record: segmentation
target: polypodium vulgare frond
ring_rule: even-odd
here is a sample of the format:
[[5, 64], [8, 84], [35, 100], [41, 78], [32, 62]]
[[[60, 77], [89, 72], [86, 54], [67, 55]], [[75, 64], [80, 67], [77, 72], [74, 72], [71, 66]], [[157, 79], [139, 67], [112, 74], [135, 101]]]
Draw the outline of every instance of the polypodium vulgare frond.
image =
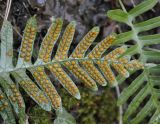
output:
[[[28, 20], [25, 28], [18, 59], [16, 67], [9, 68], [12, 63], [12, 58], [6, 54], [8, 50], [12, 50], [12, 42], [9, 48], [5, 44], [0, 46], [2, 51], [4, 47], [6, 52], [6, 53], [1, 55], [1, 65], [7, 62], [7, 66], [1, 66], [0, 74], [4, 74], [0, 76], [0, 77], [5, 80], [6, 86], [1, 85], [2, 88], [8, 88], [14, 91], [12, 95], [8, 97], [12, 100], [7, 104], [14, 105], [13, 102], [17, 103], [19, 107], [25, 107], [22, 98], [18, 89], [19, 84], [29, 96], [46, 111], [51, 111], [52, 107], [55, 109], [58, 109], [62, 107], [61, 99], [57, 92], [53, 82], [51, 82], [46, 72], [46, 68], [56, 77], [61, 85], [73, 96], [78, 99], [82, 98], [81, 97], [78, 88], [73, 80], [64, 69], [63, 67], [65, 67], [88, 88], [94, 90], [98, 89], [96, 82], [104, 87], [108, 82], [110, 86], [116, 85], [117, 81], [114, 75], [114, 72], [111, 68], [111, 66], [120, 74], [125, 77], [129, 76], [127, 69], [135, 68], [134, 66], [136, 63], [137, 69], [142, 67], [144, 65], [135, 60], [130, 61], [129, 59], [125, 57], [121, 58], [120, 56], [126, 51], [127, 47], [124, 46], [117, 48], [106, 55], [104, 54], [107, 49], [113, 44], [116, 38], [115, 36], [109, 36], [97, 44], [92, 50], [87, 53], [86, 52], [96, 38], [99, 33], [99, 27], [95, 27], [89, 31], [79, 43], [76, 48], [72, 52], [70, 56], [68, 56], [68, 52], [75, 33], [76, 22], [72, 21], [66, 28], [62, 37], [60, 41], [59, 46], [53, 59], [51, 59], [52, 51], [54, 45], [58, 39], [60, 34], [63, 22], [61, 18], [54, 19], [40, 47], [39, 54], [37, 59], [35, 63], [32, 63], [31, 60], [33, 50], [34, 40], [36, 36], [37, 26], [36, 17], [34, 16]], [[2, 43], [8, 42], [10, 40], [12, 28], [9, 22], [5, 21], [1, 33], [1, 37]], [[33, 76], [34, 80], [30, 77], [26, 70]], [[2, 59], [4, 55], [10, 59]], [[8, 92], [4, 90], [4, 93], [8, 94]], [[18, 114], [19, 110], [20, 109], [16, 109]], [[18, 83], [15, 86], [14, 83]], [[3, 109], [1, 113], [4, 113]], [[12, 97], [17, 96], [14, 98]]]
[[[126, 108], [127, 108], [123, 118], [124, 122], [124, 123], [135, 124], [139, 124], [144, 123], [145, 118], [147, 118], [148, 122], [146, 123], [151, 124], [157, 124], [160, 122], [159, 118], [160, 112], [160, 100], [159, 102], [160, 94], [160, 89], [159, 84], [156, 83], [159, 82], [160, 72], [159, 64], [160, 62], [160, 51], [156, 48], [160, 43], [160, 35], [158, 31], [157, 30], [157, 34], [154, 33], [149, 35], [149, 31], [160, 27], [160, 16], [154, 17], [150, 19], [138, 21], [137, 18], [139, 16], [150, 10], [160, 2], [157, 0], [144, 0], [143, 2], [137, 5], [127, 12], [124, 7], [123, 8], [122, 6], [123, 10], [119, 9], [113, 10], [108, 11], [107, 15], [112, 19], [124, 23], [130, 27], [129, 31], [124, 32], [117, 35], [117, 40], [115, 44], [113, 45], [122, 44], [129, 44], [133, 43], [134, 44], [130, 45], [125, 55], [137, 57], [138, 54], [139, 58], [139, 61], [148, 66], [145, 66], [142, 72], [138, 76], [134, 77], [135, 79], [130, 82], [127, 81], [127, 84], [131, 84], [123, 90], [120, 96], [118, 101], [118, 105], [121, 105], [130, 102]], [[124, 66], [127, 68], [138, 68], [142, 65], [137, 64], [137, 60], [133, 60], [132, 64], [128, 64]], [[124, 71], [121, 72], [124, 76], [128, 74]], [[135, 73], [137, 72], [132, 72], [134, 76]], [[123, 5], [121, 1], [121, 5], [124, 6]]]

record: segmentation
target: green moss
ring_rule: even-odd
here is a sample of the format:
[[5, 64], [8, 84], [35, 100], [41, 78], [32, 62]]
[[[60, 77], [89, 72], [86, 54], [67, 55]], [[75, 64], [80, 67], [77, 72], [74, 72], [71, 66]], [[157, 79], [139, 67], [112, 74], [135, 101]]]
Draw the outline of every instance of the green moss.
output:
[[80, 89], [81, 95], [81, 100], [77, 100], [73, 98], [72, 98], [68, 95], [66, 96], [66, 92], [60, 93], [65, 95], [62, 95], [63, 106], [70, 112], [72, 112], [73, 116], [75, 116], [77, 123], [82, 124], [110, 124], [114, 123], [117, 119], [118, 115], [117, 113], [116, 100], [113, 92], [107, 88], [103, 89], [98, 92], [89, 92], [86, 90], [84, 90]]
[[29, 124], [53, 124], [52, 115], [52, 114], [43, 110], [38, 106], [36, 106], [32, 108], [31, 109], [29, 113]]
[[[83, 88], [83, 91], [80, 87], [81, 96], [81, 100], [77, 100], [71, 96], [62, 88], [61, 89], [59, 92], [62, 98], [63, 105], [66, 110], [74, 116], [77, 122], [77, 124], [112, 124], [116, 121], [117, 121], [118, 114], [117, 113], [116, 100], [113, 92], [107, 88], [99, 90], [98, 92], [89, 92]], [[55, 114], [53, 112], [52, 114], [44, 111], [38, 107], [34, 107], [30, 112], [30, 123], [33, 124], [51, 124], [55, 118]]]

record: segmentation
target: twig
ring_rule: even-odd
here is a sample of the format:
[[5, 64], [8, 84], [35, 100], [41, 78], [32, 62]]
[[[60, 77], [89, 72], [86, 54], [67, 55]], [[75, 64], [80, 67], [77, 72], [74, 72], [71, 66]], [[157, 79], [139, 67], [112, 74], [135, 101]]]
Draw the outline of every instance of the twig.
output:
[[31, 14], [29, 10], [28, 9], [28, 8], [24, 2], [23, 1], [23, 5], [30, 16], [31, 18]]
[[121, 0], [119, 0], [120, 5], [124, 12], [127, 12]]
[[25, 124], [29, 124], [29, 120], [28, 122], [29, 119], [29, 116], [27, 114], [26, 117]]
[[[123, 111], [122, 106], [119, 106], [119, 124], [123, 124], [123, 118], [122, 120]], [[119, 86], [116, 86], [116, 93], [118, 98], [119, 98], [120, 94]]]
[[134, 8], [136, 6], [134, 0], [131, 0], [131, 2], [133, 5]]
[[8, 18], [11, 6], [12, 0], [7, 0], [7, 7], [6, 8], [4, 20], [7, 20]]
[[[18, 30], [14, 27], [13, 26], [13, 30], [22, 38], [23, 37]], [[0, 17], [4, 19], [4, 17], [0, 12]]]

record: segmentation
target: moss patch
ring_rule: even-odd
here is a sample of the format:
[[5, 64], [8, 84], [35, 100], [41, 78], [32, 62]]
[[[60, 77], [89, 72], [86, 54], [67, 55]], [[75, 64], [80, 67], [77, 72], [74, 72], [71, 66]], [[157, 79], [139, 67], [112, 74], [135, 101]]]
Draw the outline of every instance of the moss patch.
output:
[[[89, 92], [86, 90], [80, 88], [81, 96], [81, 100], [77, 100], [69, 95], [65, 90], [61, 88], [61, 89], [59, 92], [62, 98], [63, 105], [66, 110], [74, 116], [77, 122], [77, 124], [112, 124], [116, 122], [117, 120], [118, 115], [118, 111], [116, 105], [116, 100], [113, 92], [109, 89], [108, 88], [102, 89], [97, 92]], [[49, 113], [44, 111], [38, 107], [39, 108], [35, 107], [30, 111], [30, 115], [32, 115], [30, 118], [30, 123], [33, 124], [52, 124], [55, 117], [55, 113]]]

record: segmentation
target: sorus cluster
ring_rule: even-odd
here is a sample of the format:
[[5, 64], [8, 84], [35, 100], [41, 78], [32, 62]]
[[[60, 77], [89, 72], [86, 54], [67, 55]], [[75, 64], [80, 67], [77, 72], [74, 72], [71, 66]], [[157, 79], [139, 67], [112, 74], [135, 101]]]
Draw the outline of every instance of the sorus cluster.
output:
[[105, 86], [106, 85], [106, 81], [105, 80], [101, 74], [94, 65], [95, 64], [91, 61], [84, 61], [80, 63], [83, 65], [83, 66], [94, 80], [96, 80], [100, 85]]
[[128, 72], [124, 67], [125, 66], [121, 64], [117, 64], [113, 63], [112, 65], [116, 71], [124, 77], [129, 77], [129, 73]]
[[128, 69], [132, 69], [130, 70], [137, 69], [143, 69], [144, 67], [144, 65], [138, 61], [137, 60], [133, 60], [129, 62], [130, 63], [125, 64], [125, 67]]
[[4, 101], [4, 95], [2, 94], [0, 94], [0, 100], [1, 102], [0, 107], [0, 111], [2, 111], [8, 107], [8, 102]]
[[11, 101], [13, 102], [17, 102], [19, 107], [23, 107], [23, 100], [18, 90], [15, 85], [16, 84], [11, 84], [10, 87], [11, 89], [13, 94], [11, 95], [13, 96], [10, 96]]
[[32, 49], [35, 37], [36, 36], [37, 26], [35, 23], [36, 23], [35, 17], [32, 17], [27, 23], [24, 33], [24, 36], [23, 36], [21, 48], [20, 55], [21, 58], [24, 58], [24, 61], [29, 62], [31, 58], [32, 53]]
[[129, 61], [127, 58], [123, 57], [124, 58], [118, 58], [117, 61], [118, 63], [123, 65], [123, 66], [127, 64]]
[[45, 62], [46, 62], [50, 61], [51, 57], [50, 59], [52, 51], [54, 44], [57, 40], [61, 31], [62, 25], [63, 24], [62, 19], [58, 18], [57, 20], [53, 22], [48, 31], [42, 43], [39, 53], [39, 59], [41, 59]]
[[85, 86], [94, 90], [97, 90], [97, 86], [94, 80], [88, 76], [88, 73], [83, 70], [76, 62], [77, 61], [72, 61], [70, 62], [65, 62], [64, 65], [77, 77], [83, 82]]
[[115, 38], [115, 37], [111, 35], [107, 37], [104, 39], [104, 40], [97, 44], [97, 45], [91, 52], [88, 56], [90, 58], [100, 58], [101, 56], [104, 52], [106, 50], [110, 47], [113, 42], [114, 42]]
[[124, 77], [129, 77], [129, 72], [125, 69], [125, 65], [128, 63], [128, 59], [124, 58], [118, 58], [117, 61], [117, 63], [112, 63], [112, 65], [116, 70], [116, 71]]
[[120, 47], [116, 49], [111, 52], [107, 55], [106, 54], [105, 59], [114, 61], [112, 62], [111, 63], [111, 64], [118, 73], [125, 77], [128, 77], [129, 75], [128, 71], [124, 68], [124, 65], [129, 62], [128, 61], [126, 58], [117, 58], [126, 51], [126, 48], [122, 47]]
[[49, 102], [45, 95], [43, 94], [33, 82], [29, 80], [27, 81], [28, 80], [24, 81], [21, 81], [20, 84], [23, 88], [24, 89], [31, 95], [29, 96], [32, 96], [33, 100], [34, 98], [36, 102], [37, 100], [39, 104], [48, 104]]
[[86, 51], [95, 39], [97, 36], [99, 32], [99, 28], [98, 27], [94, 27], [91, 31], [88, 32], [82, 40], [81, 42], [80, 40], [80, 42], [73, 52], [72, 57], [75, 58], [82, 58]]
[[72, 21], [67, 27], [64, 33], [61, 41], [60, 42], [59, 47], [56, 54], [55, 59], [63, 59], [68, 58], [67, 54], [71, 43], [72, 42], [75, 31], [75, 27], [76, 25], [75, 21]]
[[110, 85], [111, 86], [115, 86], [113, 85], [117, 84], [116, 78], [115, 77], [107, 62], [102, 62], [104, 63], [99, 62], [97, 63], [100, 68], [102, 71], [104, 75], [108, 81]]
[[106, 60], [114, 60], [126, 51], [126, 48], [124, 47], [121, 47], [117, 48], [104, 57]]
[[0, 94], [0, 99], [1, 101], [4, 97], [3, 94]]
[[60, 107], [61, 105], [61, 99], [58, 94], [56, 90], [49, 79], [48, 78], [44, 71], [44, 68], [42, 67], [36, 67], [38, 68], [34, 71], [33, 75], [36, 80], [40, 85], [42, 87], [46, 94], [50, 99], [54, 108], [56, 109]]
[[60, 65], [56, 63], [53, 64], [48, 66], [48, 67], [53, 74], [58, 78], [61, 83], [68, 91], [68, 92], [72, 93], [70, 94], [72, 95], [78, 99], [79, 99], [80, 95], [79, 91], [77, 87], [72, 81], [69, 76], [65, 73], [61, 66], [62, 65]]

